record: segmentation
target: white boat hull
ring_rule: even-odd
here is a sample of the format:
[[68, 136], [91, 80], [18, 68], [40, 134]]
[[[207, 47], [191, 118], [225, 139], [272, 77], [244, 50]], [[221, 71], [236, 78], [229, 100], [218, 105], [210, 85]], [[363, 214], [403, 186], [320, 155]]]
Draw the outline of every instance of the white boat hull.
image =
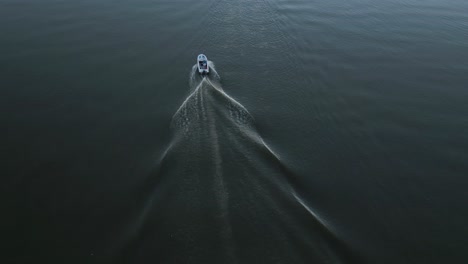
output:
[[200, 74], [208, 74], [210, 70], [209, 68], [208, 61], [207, 57], [203, 54], [199, 54], [197, 58], [197, 64], [198, 70]]

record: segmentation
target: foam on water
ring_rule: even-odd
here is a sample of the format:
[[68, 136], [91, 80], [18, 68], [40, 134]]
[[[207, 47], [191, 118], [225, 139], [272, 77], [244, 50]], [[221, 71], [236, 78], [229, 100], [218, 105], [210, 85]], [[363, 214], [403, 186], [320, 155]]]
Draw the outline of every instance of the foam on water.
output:
[[212, 72], [207, 76], [199, 76], [194, 65], [189, 78], [190, 93], [173, 116], [171, 126], [173, 137], [168, 147], [148, 181], [144, 198], [144, 205], [133, 224], [132, 234], [127, 237], [123, 252], [125, 258], [141, 261], [157, 259], [162, 263], [307, 263], [313, 261], [340, 263], [350, 258], [350, 254], [335, 235], [330, 227], [294, 190], [294, 176], [281, 159], [264, 141], [255, 128], [254, 119], [247, 109], [225, 92], [213, 63], [209, 62]]

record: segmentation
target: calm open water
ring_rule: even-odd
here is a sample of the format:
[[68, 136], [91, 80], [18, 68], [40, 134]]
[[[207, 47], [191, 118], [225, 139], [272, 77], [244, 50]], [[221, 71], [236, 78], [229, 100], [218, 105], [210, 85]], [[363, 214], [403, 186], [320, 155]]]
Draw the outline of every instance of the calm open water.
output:
[[[464, 263], [468, 261], [468, 5], [466, 0], [349, 0], [202, 0], [144, 0], [126, 1], [104, 0], [0, 0], [0, 107], [2, 163], [0, 191], [1, 263]], [[205, 53], [211, 61], [212, 74], [202, 79], [193, 68], [198, 53]]]

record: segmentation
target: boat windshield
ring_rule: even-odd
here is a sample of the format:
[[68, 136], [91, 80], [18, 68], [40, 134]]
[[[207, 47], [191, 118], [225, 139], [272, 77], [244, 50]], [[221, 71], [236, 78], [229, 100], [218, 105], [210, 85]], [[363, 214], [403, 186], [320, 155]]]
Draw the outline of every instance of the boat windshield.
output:
[[206, 61], [199, 61], [199, 64], [202, 69], [206, 69], [207, 67], [207, 65]]

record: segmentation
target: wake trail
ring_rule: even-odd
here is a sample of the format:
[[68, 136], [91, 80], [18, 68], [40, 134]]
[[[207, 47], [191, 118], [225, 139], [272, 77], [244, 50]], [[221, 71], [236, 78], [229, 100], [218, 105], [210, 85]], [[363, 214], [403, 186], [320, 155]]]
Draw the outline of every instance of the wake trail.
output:
[[212, 71], [209, 76], [199, 76], [194, 65], [189, 77], [190, 90], [188, 96], [174, 114], [171, 124], [173, 134], [171, 142], [142, 191], [142, 208], [135, 218], [131, 231], [127, 236], [122, 251], [123, 258], [138, 263], [156, 262], [163, 263], [347, 263], [353, 256], [333, 232], [331, 228], [300, 196], [294, 189], [295, 176], [281, 160], [279, 155], [269, 147], [255, 129], [254, 119], [245, 107], [228, 95], [221, 86], [221, 79], [213, 63], [209, 61]]

